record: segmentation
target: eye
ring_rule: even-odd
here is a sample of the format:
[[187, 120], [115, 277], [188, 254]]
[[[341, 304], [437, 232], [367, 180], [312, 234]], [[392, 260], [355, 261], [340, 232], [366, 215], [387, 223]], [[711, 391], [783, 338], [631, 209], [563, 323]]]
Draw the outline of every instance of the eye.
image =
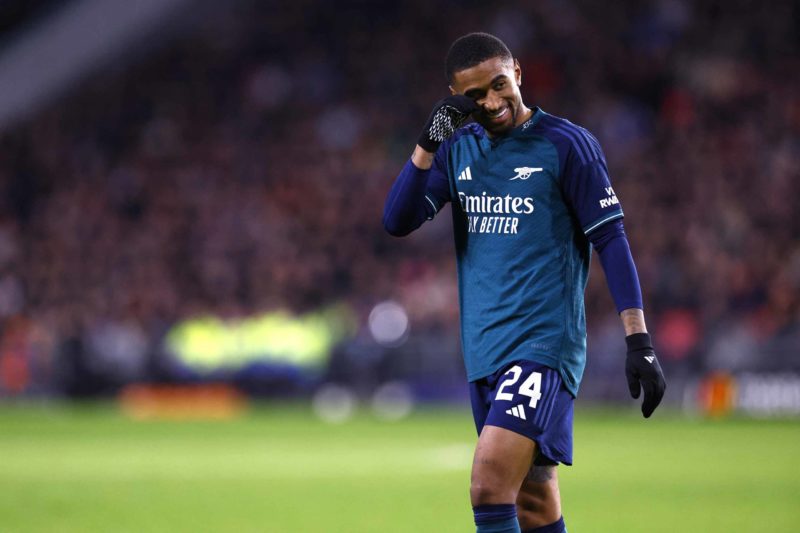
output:
[[505, 85], [505, 81], [499, 81], [494, 85], [494, 89], [497, 90], [501, 90], [503, 89]]

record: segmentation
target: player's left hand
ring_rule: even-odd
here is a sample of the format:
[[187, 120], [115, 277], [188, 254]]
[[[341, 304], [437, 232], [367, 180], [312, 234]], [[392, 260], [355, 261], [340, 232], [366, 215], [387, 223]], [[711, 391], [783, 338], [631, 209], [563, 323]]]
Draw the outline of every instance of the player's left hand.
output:
[[646, 333], [636, 333], [626, 337], [627, 355], [625, 370], [631, 396], [636, 400], [640, 394], [640, 389], [644, 391], [644, 397], [642, 405], [642, 413], [645, 418], [650, 417], [662, 399], [666, 388], [666, 384], [663, 373], [652, 346], [650, 335]]

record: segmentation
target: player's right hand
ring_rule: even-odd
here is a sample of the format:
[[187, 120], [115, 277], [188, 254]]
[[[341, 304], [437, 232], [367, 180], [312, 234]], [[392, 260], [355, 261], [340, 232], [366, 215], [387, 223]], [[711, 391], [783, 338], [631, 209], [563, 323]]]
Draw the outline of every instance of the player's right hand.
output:
[[649, 418], [663, 398], [666, 387], [664, 375], [654, 351], [650, 335], [646, 333], [636, 333], [626, 337], [627, 353], [625, 371], [631, 396], [636, 400], [640, 395], [640, 389], [644, 391], [644, 397], [642, 405], [642, 413], [645, 418]]
[[473, 99], [463, 95], [451, 95], [436, 103], [418, 140], [417, 144], [427, 152], [435, 153], [441, 143], [449, 137], [465, 122], [471, 113], [480, 108]]

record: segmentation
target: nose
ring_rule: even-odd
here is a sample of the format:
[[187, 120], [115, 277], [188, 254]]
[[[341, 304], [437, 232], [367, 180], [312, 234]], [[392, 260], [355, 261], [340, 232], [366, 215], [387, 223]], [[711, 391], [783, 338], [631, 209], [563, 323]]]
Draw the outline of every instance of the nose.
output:
[[502, 99], [493, 94], [489, 93], [483, 100], [480, 104], [483, 107], [485, 111], [491, 113], [496, 111], [502, 107]]

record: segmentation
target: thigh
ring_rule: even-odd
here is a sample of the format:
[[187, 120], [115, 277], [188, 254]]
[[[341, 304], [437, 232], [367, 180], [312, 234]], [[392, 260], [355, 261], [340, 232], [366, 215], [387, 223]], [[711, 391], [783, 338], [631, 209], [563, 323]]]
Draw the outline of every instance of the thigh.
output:
[[518, 492], [532, 465], [532, 460], [536, 453], [536, 443], [524, 436], [504, 428], [487, 425], [484, 426], [478, 441], [473, 462], [471, 486], [471, 497], [473, 505], [509, 503], [516, 501]]

